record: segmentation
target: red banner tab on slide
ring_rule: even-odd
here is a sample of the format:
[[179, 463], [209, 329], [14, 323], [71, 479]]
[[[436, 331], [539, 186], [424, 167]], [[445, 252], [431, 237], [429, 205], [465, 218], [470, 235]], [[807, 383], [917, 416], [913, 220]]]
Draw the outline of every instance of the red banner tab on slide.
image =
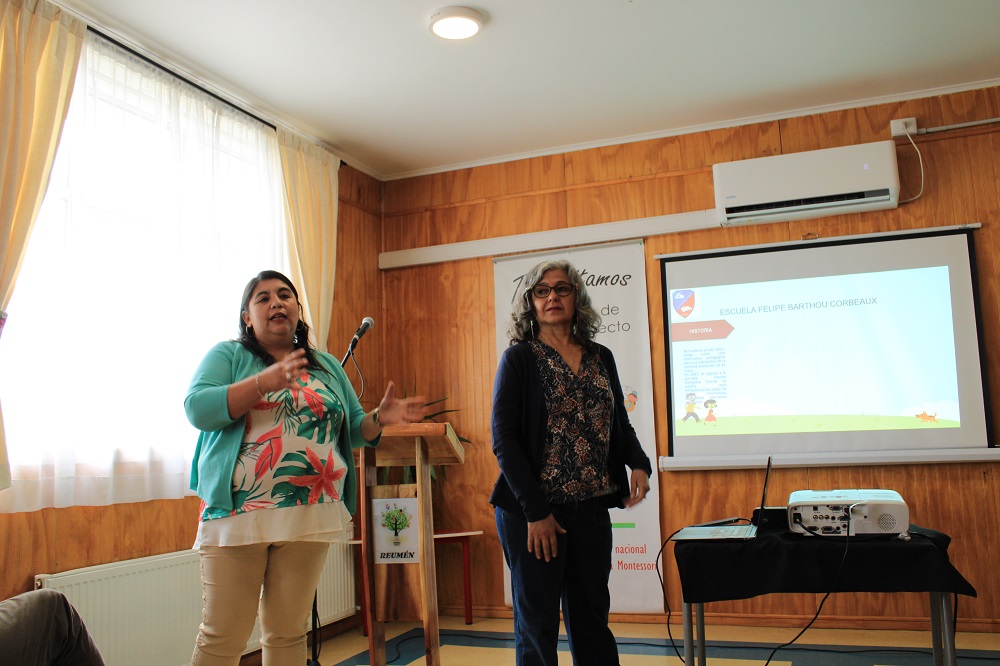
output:
[[671, 342], [701, 340], [724, 339], [734, 330], [733, 326], [724, 320], [709, 320], [711, 321], [675, 323], [671, 325]]

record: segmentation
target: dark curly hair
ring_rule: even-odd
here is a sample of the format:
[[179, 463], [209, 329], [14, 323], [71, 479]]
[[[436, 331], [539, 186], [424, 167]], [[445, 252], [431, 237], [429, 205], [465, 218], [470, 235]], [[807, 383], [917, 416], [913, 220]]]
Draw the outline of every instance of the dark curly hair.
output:
[[507, 329], [507, 334], [511, 345], [535, 338], [538, 333], [538, 326], [530, 292], [541, 280], [545, 273], [551, 270], [563, 270], [576, 288], [576, 310], [574, 316], [573, 335], [580, 344], [589, 348], [600, 327], [601, 317], [594, 308], [581, 276], [575, 267], [565, 259], [554, 259], [541, 262], [530, 269], [522, 278], [523, 293], [513, 300], [511, 316]]
[[299, 307], [300, 316], [295, 332], [294, 345], [295, 349], [304, 349], [310, 368], [321, 369], [309, 341], [310, 328], [301, 317], [301, 307], [297, 290], [290, 280], [280, 272], [272, 270], [266, 270], [259, 273], [247, 283], [242, 296], [239, 321], [239, 336], [237, 340], [249, 351], [262, 360], [267, 367], [277, 361], [256, 338], [252, 329], [248, 327], [242, 315], [249, 312], [249, 304], [254, 292], [259, 284], [263, 281], [274, 279], [280, 280], [291, 290]]

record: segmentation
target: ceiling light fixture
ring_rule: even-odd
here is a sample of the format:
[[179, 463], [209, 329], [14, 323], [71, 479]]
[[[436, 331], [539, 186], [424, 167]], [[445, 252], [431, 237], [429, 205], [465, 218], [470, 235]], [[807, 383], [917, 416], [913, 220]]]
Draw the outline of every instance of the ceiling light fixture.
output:
[[470, 38], [478, 33], [483, 24], [483, 16], [477, 11], [466, 7], [450, 6], [435, 11], [431, 16], [430, 30], [436, 35], [445, 39], [457, 40]]

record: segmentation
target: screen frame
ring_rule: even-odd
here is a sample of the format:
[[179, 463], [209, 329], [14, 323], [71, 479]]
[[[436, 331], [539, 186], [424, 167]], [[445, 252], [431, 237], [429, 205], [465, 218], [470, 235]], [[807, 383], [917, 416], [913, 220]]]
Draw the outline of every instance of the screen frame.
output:
[[1000, 449], [994, 439], [992, 409], [987, 372], [979, 280], [975, 251], [974, 230], [980, 228], [978, 224], [952, 226], [785, 242], [659, 255], [653, 257], [659, 261], [663, 315], [664, 356], [666, 385], [663, 404], [666, 414], [668, 456], [660, 456], [660, 469], [746, 468], [759, 466], [771, 452], [751, 451], [736, 451], [725, 454], [712, 453], [701, 455], [675, 453], [675, 427], [677, 417], [674, 413], [672, 393], [674, 381], [671, 375], [671, 312], [670, 293], [667, 282], [667, 264], [677, 261], [711, 259], [813, 248], [874, 243], [950, 235], [964, 235], [967, 244], [972, 305], [976, 328], [976, 342], [978, 346], [979, 376], [982, 391], [985, 445], [970, 448], [956, 447], [870, 449], [866, 448], [844, 451], [790, 451], [775, 455], [775, 464], [781, 466], [882, 464], [903, 464], [917, 462], [968, 462], [1000, 459]]

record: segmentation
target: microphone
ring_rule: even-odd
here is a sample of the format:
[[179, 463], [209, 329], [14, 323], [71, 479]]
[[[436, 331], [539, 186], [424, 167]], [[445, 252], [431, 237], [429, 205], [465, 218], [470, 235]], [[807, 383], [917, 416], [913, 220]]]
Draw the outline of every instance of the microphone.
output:
[[361, 337], [370, 329], [374, 326], [374, 320], [370, 317], [365, 317], [354, 335], [344, 356], [341, 362], [342, 368], [346, 363], [347, 359], [353, 355], [353, 352]]
[[370, 317], [365, 317], [353, 337], [351, 344], [352, 349], [366, 332], [374, 326], [374, 320]]

